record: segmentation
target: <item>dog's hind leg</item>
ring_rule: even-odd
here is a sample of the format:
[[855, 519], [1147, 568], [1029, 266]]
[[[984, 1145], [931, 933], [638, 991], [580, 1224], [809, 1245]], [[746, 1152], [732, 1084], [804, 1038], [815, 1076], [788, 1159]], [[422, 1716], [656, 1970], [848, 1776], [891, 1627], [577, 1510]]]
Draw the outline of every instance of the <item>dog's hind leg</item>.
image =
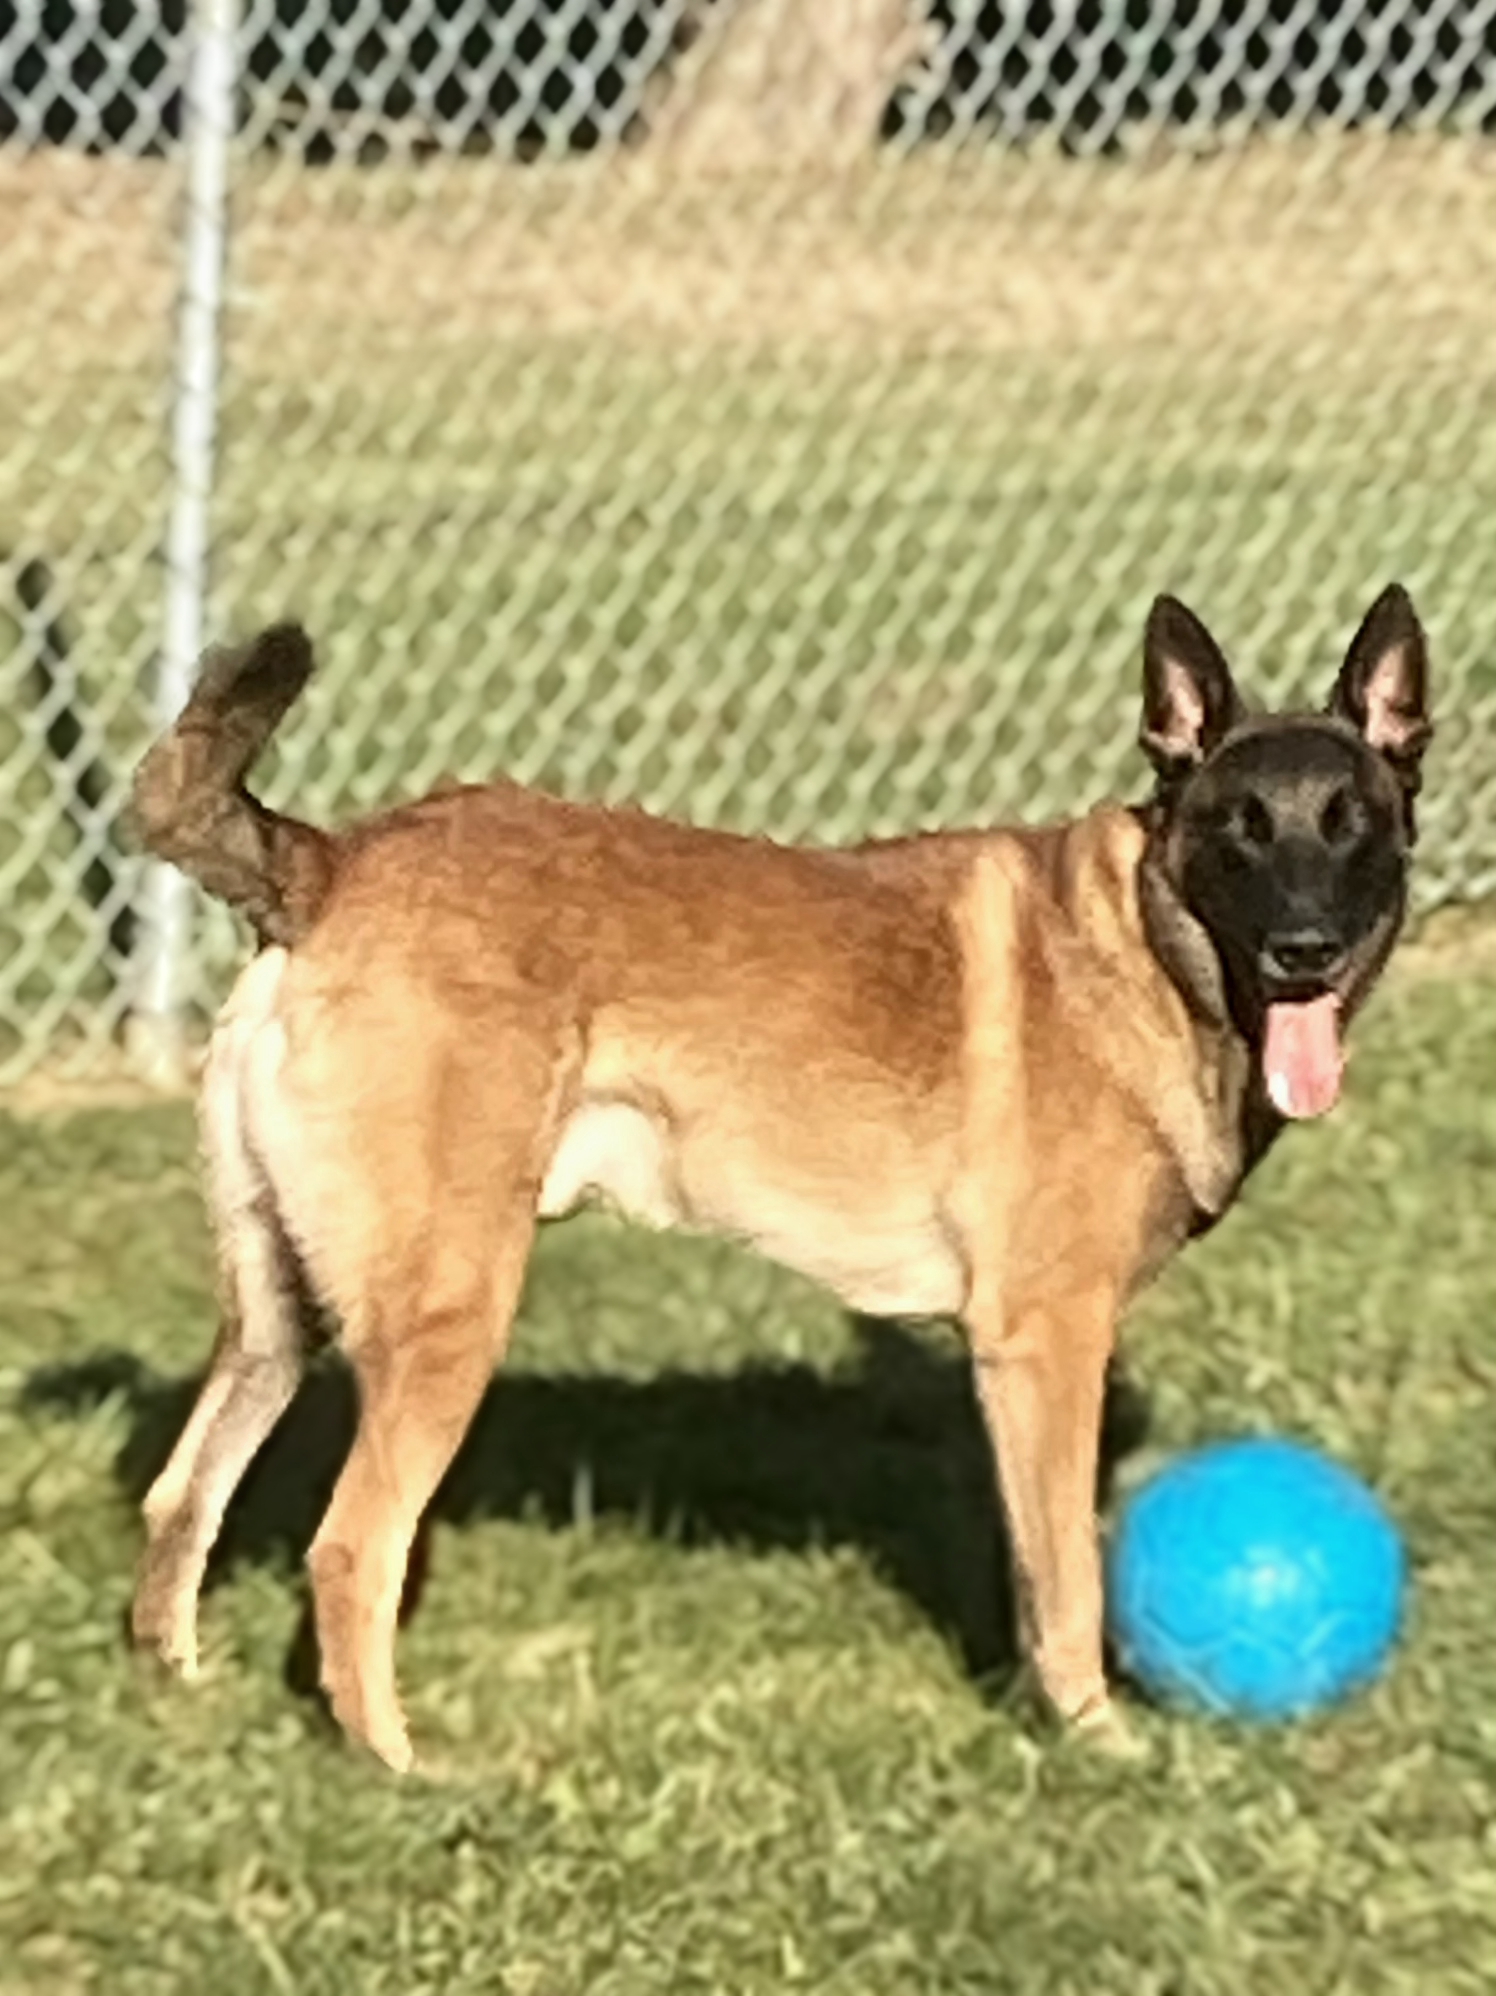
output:
[[304, 1362], [303, 1285], [298, 1259], [286, 1235], [269, 1180], [254, 1153], [244, 1124], [252, 1023], [231, 1013], [215, 1037], [203, 1083], [201, 1118], [221, 1276], [221, 1326], [210, 1369], [186, 1428], [143, 1503], [147, 1535], [132, 1611], [133, 1638], [187, 1677], [197, 1669], [197, 1603], [206, 1566], [229, 1502], [247, 1467], [296, 1391]]
[[508, 1339], [533, 1233], [532, 1202], [521, 1196], [497, 1223], [486, 1266], [465, 1274], [436, 1271], [421, 1285], [372, 1303], [348, 1342], [360, 1395], [360, 1421], [355, 1441], [309, 1555], [323, 1686], [338, 1723], [397, 1771], [408, 1770], [413, 1758], [398, 1694], [394, 1657], [397, 1619], [411, 1548], [420, 1520], [463, 1439]]
[[[511, 1031], [474, 1050], [429, 1011], [421, 1041], [407, 1040], [404, 1060], [376, 1061], [363, 1045], [358, 1021], [345, 1014], [315, 1073], [318, 1107], [347, 1098], [371, 1071], [382, 1075], [376, 1099], [364, 1089], [365, 1141], [353, 1157], [342, 1144], [315, 1141], [304, 1154], [304, 1191], [315, 1175], [319, 1210], [328, 1211], [336, 1184], [338, 1221], [318, 1243], [318, 1263], [344, 1324], [343, 1343], [357, 1380], [361, 1413], [355, 1439], [309, 1554], [322, 1684], [339, 1725], [398, 1772], [410, 1768], [413, 1756], [397, 1690], [394, 1649], [402, 1591], [414, 1536], [505, 1351], [533, 1238], [541, 1179], [554, 1142], [567, 1062], [557, 1047], [517, 1016]], [[320, 1124], [336, 1139], [336, 1120]]]

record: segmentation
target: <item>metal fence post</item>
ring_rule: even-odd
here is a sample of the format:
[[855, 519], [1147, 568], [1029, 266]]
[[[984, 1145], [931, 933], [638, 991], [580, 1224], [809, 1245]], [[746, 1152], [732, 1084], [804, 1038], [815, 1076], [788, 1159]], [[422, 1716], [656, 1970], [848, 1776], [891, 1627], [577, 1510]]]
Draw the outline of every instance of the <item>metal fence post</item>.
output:
[[[187, 157], [187, 196], [184, 222], [182, 283], [173, 385], [172, 432], [172, 491], [165, 552], [166, 572], [162, 648], [152, 704], [152, 720], [158, 729], [175, 719], [187, 697], [203, 641], [219, 368], [220, 313], [225, 255], [229, 155], [234, 130], [239, 0], [193, 0], [183, 113], [183, 141]], [[132, 1059], [145, 1077], [165, 1086], [180, 1080], [185, 1067], [184, 990], [191, 945], [192, 894], [184, 876], [164, 863], [151, 863], [144, 878], [139, 978], [129, 1032]]]

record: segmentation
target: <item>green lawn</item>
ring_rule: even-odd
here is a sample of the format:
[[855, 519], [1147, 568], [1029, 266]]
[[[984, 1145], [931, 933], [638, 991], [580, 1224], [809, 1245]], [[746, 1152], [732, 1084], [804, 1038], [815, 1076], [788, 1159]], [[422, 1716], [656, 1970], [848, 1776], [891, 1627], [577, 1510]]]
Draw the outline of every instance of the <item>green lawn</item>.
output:
[[1122, 1769], [1055, 1741], [1009, 1683], [987, 1477], [953, 1337], [850, 1322], [812, 1290], [723, 1246], [648, 1237], [587, 1217], [549, 1232], [536, 1257], [514, 1356], [438, 1503], [425, 1587], [401, 1647], [413, 1723], [438, 1779], [399, 1784], [352, 1759], [306, 1695], [298, 1562], [346, 1436], [347, 1401], [335, 1367], [316, 1377], [246, 1486], [205, 1613], [205, 1680], [190, 1689], [161, 1684], [122, 1648], [140, 1492], [181, 1422], [212, 1324], [189, 1116], [179, 1107], [0, 1124], [0, 1507], [0, 1990], [395, 1996], [663, 1996], [816, 1990], [847, 1996], [1217, 1996], [1485, 1996], [1496, 1984], [1496, 1584], [1496, 1255], [1496, 979], [1471, 951], [1396, 977], [1363, 1021], [1347, 1101], [1329, 1125], [1293, 1133], [1227, 1225], [1167, 1274], [1133, 1326], [1134, 1396], [1116, 1425], [1124, 1479], [1161, 1448], [1263, 1426], [1318, 1440], [1377, 1483], [1411, 1540], [1417, 1611], [1392, 1674], [1376, 1691], [1315, 1724], [1258, 1734], [1149, 1713], [1150, 1763]]

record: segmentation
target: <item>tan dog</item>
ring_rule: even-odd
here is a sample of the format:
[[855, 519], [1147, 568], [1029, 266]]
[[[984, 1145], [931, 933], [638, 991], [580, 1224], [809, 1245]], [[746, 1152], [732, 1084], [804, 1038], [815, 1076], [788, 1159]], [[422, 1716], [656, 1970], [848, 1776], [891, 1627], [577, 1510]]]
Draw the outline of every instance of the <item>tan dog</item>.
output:
[[1159, 776], [1152, 800], [1055, 827], [932, 835], [841, 850], [797, 849], [549, 799], [507, 782], [446, 792], [331, 835], [265, 810], [241, 780], [311, 671], [308, 641], [290, 626], [209, 661], [183, 717], [141, 764], [135, 798], [147, 842], [252, 919], [263, 944], [222, 1013], [209, 1055], [201, 1108], [223, 1279], [223, 1324], [211, 1371], [184, 1435], [145, 1503], [149, 1535], [134, 1612], [136, 1638], [190, 1673], [204, 1565], [234, 1487], [296, 1388], [304, 1351], [296, 1301], [306, 1283], [337, 1311], [362, 1398], [358, 1435], [309, 1556], [324, 1684], [340, 1722], [397, 1770], [412, 1762], [392, 1661], [398, 1604], [413, 1535], [505, 1348], [536, 1224], [595, 1194], [649, 1223], [719, 1229], [820, 1280], [857, 1311], [961, 1318], [1000, 1474], [1036, 1672], [1059, 1713], [1088, 1728], [1115, 1728], [1102, 1662], [1102, 1595], [1094, 1501], [1100, 1404], [1119, 1314], [1144, 1277], [1226, 1207], [1284, 1118], [1327, 1109], [1339, 1088], [1341, 1030], [1379, 970], [1399, 928], [1425, 718], [1424, 640], [1407, 597], [1394, 586], [1367, 613], [1324, 714], [1247, 718], [1216, 644], [1183, 606], [1161, 598], [1147, 624], [1143, 739]]

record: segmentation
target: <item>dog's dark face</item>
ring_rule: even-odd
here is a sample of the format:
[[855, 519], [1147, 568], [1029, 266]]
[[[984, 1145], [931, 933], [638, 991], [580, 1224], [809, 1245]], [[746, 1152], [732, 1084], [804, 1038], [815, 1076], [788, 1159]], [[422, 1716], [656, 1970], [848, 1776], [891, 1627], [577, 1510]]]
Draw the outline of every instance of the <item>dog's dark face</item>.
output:
[[1378, 597], [1353, 640], [1324, 713], [1248, 716], [1222, 653], [1199, 620], [1173, 598], [1158, 599], [1146, 627], [1143, 742], [1159, 777], [1144, 899], [1153, 944], [1190, 997], [1225, 1013], [1259, 1053], [1267, 1097], [1282, 1116], [1315, 1115], [1332, 1106], [1340, 1086], [1342, 1029], [1369, 991], [1402, 924], [1421, 755], [1429, 737], [1426, 645], [1409, 597], [1395, 584]]

